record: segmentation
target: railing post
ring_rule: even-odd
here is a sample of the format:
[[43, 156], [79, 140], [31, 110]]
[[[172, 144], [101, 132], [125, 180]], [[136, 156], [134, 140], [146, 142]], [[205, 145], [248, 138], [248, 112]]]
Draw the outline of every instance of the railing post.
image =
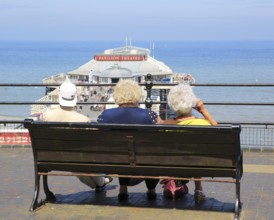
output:
[[[168, 107], [166, 103], [163, 104], [162, 102], [160, 105], [160, 108], [159, 117], [160, 115], [161, 119], [166, 120], [167, 118], [168, 111]], [[165, 89], [160, 89], [160, 102], [167, 101], [167, 90]]]
[[152, 104], [151, 94], [151, 90], [153, 85], [152, 78], [151, 74], [147, 74], [145, 78], [146, 82], [145, 81], [146, 92], [147, 90], [147, 95], [145, 101], [146, 108], [150, 111], [151, 111], [151, 109], [153, 102]]

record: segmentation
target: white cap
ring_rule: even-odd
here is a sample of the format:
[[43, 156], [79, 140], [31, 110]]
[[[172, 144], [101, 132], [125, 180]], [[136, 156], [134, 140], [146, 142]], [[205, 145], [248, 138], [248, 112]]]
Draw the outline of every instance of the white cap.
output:
[[72, 107], [76, 106], [77, 102], [77, 91], [76, 86], [69, 81], [64, 81], [66, 82], [62, 83], [59, 89], [59, 103], [61, 106], [68, 107]]

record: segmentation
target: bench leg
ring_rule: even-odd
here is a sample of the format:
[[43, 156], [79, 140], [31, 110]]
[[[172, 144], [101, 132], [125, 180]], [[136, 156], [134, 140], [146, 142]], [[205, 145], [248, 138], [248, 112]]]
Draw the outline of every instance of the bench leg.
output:
[[235, 182], [236, 188], [236, 193], [235, 210], [235, 215], [234, 219], [237, 220], [240, 218], [240, 213], [242, 208], [242, 204], [240, 198], [240, 182], [243, 172], [243, 153], [242, 150], [240, 156], [239, 161], [237, 166], [236, 177], [236, 184]]
[[44, 201], [49, 202], [50, 202], [54, 203], [56, 200], [56, 198], [54, 194], [50, 191], [48, 186], [47, 175], [44, 175], [43, 178], [43, 185], [44, 191], [46, 195], [46, 200]]
[[29, 211], [33, 212], [38, 206], [38, 202], [37, 202], [39, 194], [40, 188], [40, 175], [35, 174], [35, 189], [32, 202], [30, 207], [29, 210]]
[[239, 219], [242, 206], [242, 204], [240, 198], [240, 182], [238, 179], [236, 182], [236, 194], [235, 209], [235, 213], [234, 220], [238, 220]]

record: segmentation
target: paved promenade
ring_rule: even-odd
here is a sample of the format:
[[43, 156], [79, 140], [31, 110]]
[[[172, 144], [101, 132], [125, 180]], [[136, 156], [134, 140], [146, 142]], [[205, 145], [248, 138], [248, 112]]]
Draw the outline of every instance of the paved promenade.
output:
[[[130, 194], [128, 202], [123, 203], [119, 203], [117, 199], [118, 189], [118, 183], [117, 179], [102, 192], [97, 193], [81, 183], [74, 177], [49, 177], [49, 187], [57, 195], [57, 204], [47, 204], [41, 207], [36, 211], [32, 213], [28, 211], [32, 199], [34, 188], [33, 161], [31, 148], [0, 148], [1, 185], [0, 190], [0, 219], [7, 220], [12, 219], [16, 220], [21, 219], [48, 219], [52, 220], [56, 219], [60, 220], [64, 219], [75, 220], [82, 219], [109, 220], [152, 220], [156, 219], [170, 220], [189, 219], [194, 220], [198, 219], [219, 220], [233, 219], [233, 213], [235, 194], [235, 185], [230, 183], [213, 183], [203, 182], [204, 190], [207, 196], [207, 200], [201, 204], [195, 205], [193, 198], [193, 181], [188, 184], [190, 192], [184, 199], [175, 201], [166, 200], [162, 196], [162, 191], [161, 184], [157, 186], [157, 201], [147, 201], [145, 193], [145, 184], [142, 183], [137, 186], [129, 188]], [[248, 220], [270, 220], [274, 219], [274, 153], [260, 152], [244, 152], [244, 173], [241, 185], [241, 199], [243, 203], [243, 208], [241, 214], [241, 219]], [[40, 198], [45, 198], [42, 188], [40, 191]]]

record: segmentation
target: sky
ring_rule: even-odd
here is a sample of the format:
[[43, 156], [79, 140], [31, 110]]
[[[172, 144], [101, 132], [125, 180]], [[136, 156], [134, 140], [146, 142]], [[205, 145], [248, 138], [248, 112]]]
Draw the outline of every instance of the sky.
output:
[[252, 40], [274, 40], [274, 0], [138, 0], [136, 1], [130, 0], [36, 0], [0, 0], [0, 40], [46, 40], [91, 41], [95, 40], [110, 41], [122, 40], [127, 38], [136, 41], [149, 40], [153, 41], [162, 40], [176, 41], [181, 40]]

